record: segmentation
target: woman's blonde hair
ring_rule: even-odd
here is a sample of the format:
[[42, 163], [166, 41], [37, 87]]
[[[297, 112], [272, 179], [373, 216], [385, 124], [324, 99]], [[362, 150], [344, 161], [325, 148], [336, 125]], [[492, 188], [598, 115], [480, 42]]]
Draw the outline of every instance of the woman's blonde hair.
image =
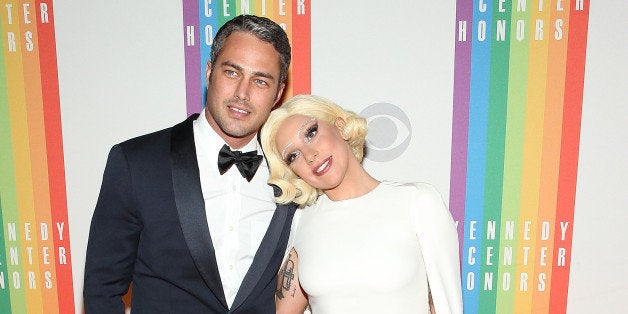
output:
[[260, 134], [262, 147], [268, 163], [270, 171], [269, 184], [275, 185], [281, 189], [282, 194], [276, 197], [277, 202], [283, 204], [294, 202], [302, 207], [313, 204], [322, 192], [306, 183], [292, 171], [282, 158], [281, 154], [276, 146], [276, 137], [283, 122], [289, 117], [296, 115], [301, 115], [311, 117], [335, 125], [339, 117], [343, 122], [341, 130], [342, 136], [347, 142], [358, 162], [362, 162], [364, 151], [364, 146], [367, 129], [366, 120], [355, 113], [344, 109], [326, 98], [313, 95], [297, 95], [288, 100], [280, 107], [272, 111], [267, 121], [261, 129]]

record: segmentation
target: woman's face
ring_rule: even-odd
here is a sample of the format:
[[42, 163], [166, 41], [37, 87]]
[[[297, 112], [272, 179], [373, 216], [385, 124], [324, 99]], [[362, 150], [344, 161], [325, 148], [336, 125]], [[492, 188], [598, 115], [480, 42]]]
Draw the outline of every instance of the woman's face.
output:
[[301, 178], [310, 185], [324, 191], [337, 188], [345, 179], [350, 159], [354, 157], [347, 143], [343, 138], [339, 127], [313, 117], [301, 115], [295, 115], [287, 118], [280, 126], [276, 136], [276, 146], [284, 162]]

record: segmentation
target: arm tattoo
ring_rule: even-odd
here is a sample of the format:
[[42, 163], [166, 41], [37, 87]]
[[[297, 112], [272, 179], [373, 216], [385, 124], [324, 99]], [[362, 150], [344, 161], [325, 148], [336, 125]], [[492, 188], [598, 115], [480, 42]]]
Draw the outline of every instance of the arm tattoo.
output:
[[[292, 285], [292, 281], [294, 278], [294, 262], [291, 258], [291, 254], [289, 253], [288, 258], [280, 272], [281, 274], [281, 286], [277, 290], [276, 294], [280, 300], [284, 298], [284, 290], [287, 292], [291, 290]], [[295, 287], [292, 295], [293, 297], [296, 290]]]

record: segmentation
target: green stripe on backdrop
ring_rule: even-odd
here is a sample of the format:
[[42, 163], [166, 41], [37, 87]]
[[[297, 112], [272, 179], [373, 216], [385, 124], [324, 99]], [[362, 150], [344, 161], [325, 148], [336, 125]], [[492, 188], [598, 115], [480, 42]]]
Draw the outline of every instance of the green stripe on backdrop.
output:
[[[13, 184], [14, 173], [12, 168], [13, 162], [11, 144], [11, 139], [9, 115], [8, 104], [8, 97], [4, 51], [4, 41], [0, 39], [0, 141], [0, 231], [0, 270], [0, 313], [11, 313], [10, 288], [10, 278], [7, 267], [7, 254], [5, 243], [6, 235], [5, 225], [3, 217], [5, 207], [3, 204], [16, 204], [14, 182]], [[2, 30], [2, 23], [0, 23], [0, 33], [5, 34]]]
[[[226, 12], [226, 14], [218, 14], [218, 20], [219, 24], [218, 27], [220, 27], [226, 23], [228, 21], [239, 15], [236, 10], [237, 6], [235, 5], [230, 5], [225, 1], [218, 1], [218, 8], [219, 12]], [[225, 8], [225, 5], [229, 5], [227, 6]]]
[[[6, 266], [5, 241], [4, 232], [0, 232], [0, 297], [0, 313], [11, 313], [10, 290], [9, 279], [10, 277]], [[2, 193], [0, 193], [0, 214], [2, 210]], [[4, 225], [3, 224], [2, 215], [0, 215], [0, 224]]]
[[504, 148], [506, 120], [506, 110], [508, 90], [508, 72], [510, 44], [509, 40], [510, 16], [510, 8], [503, 6], [503, 12], [497, 9], [499, 5], [498, 0], [493, 1], [491, 50], [487, 143], [485, 186], [484, 201], [484, 236], [482, 254], [483, 259], [480, 274], [480, 286], [479, 313], [494, 313], [498, 288], [497, 283], [498, 274], [502, 201], [502, 195], [504, 164]]
[[527, 30], [530, 4], [528, 1], [527, 8], [519, 8], [513, 7], [511, 11], [510, 52], [508, 92], [505, 140], [504, 175], [503, 181], [501, 229], [500, 236], [501, 241], [498, 277], [498, 288], [496, 307], [496, 313], [513, 313], [515, 289], [518, 281], [516, 272], [517, 250], [517, 229], [521, 199], [521, 190], [525, 120], [528, 73], [529, 41], [529, 33]]

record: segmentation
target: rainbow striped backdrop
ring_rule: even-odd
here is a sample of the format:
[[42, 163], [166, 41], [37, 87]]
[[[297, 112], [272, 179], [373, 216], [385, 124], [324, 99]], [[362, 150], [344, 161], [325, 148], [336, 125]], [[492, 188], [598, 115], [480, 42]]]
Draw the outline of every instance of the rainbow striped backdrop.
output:
[[1, 208], [0, 227], [3, 231], [0, 236], [0, 313], [74, 313], [74, 305], [68, 225], [61, 123], [59, 101], [56, 51], [52, 0], [36, 1], [3, 0], [0, 12], [0, 31], [2, 35], [0, 59], [0, 204]]
[[212, 41], [218, 30], [225, 22], [240, 14], [251, 14], [266, 17], [276, 22], [284, 27], [292, 46], [292, 59], [287, 87], [284, 93], [284, 99], [296, 94], [310, 93], [311, 78], [310, 59], [311, 51], [310, 0], [237, 0], [217, 1], [195, 0], [183, 0], [183, 9], [186, 85], [187, 109], [188, 115], [200, 112], [204, 105], [204, 93], [206, 88], [205, 75], [206, 64], [209, 60]]
[[457, 0], [453, 127], [450, 208], [456, 221], [463, 222], [459, 225], [464, 305], [465, 313], [564, 313], [566, 309], [572, 234], [588, 21], [589, 1], [581, 0], [559, 1], [526, 0], [510, 1], [485, 1]]

